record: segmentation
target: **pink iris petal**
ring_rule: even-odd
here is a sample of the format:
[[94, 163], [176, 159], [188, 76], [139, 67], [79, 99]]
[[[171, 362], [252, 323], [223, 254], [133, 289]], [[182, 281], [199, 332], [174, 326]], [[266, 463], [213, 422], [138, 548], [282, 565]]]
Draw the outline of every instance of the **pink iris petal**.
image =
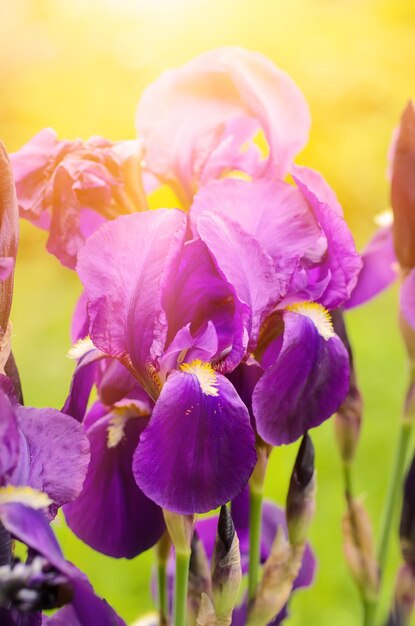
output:
[[253, 393], [253, 407], [258, 433], [267, 442], [274, 445], [289, 444], [296, 440], [309, 429], [317, 426], [332, 415], [344, 400], [349, 387], [349, 360], [347, 352], [341, 340], [335, 335], [327, 339], [322, 336], [311, 319], [303, 315], [288, 311], [284, 315], [284, 334], [281, 349], [273, 365], [268, 368], [258, 382]]
[[[227, 129], [233, 120], [248, 120], [248, 124], [257, 123], [264, 133], [269, 146], [269, 158], [264, 161], [258, 174], [270, 173], [283, 178], [296, 154], [303, 148], [307, 140], [310, 123], [309, 111], [303, 96], [292, 80], [261, 54], [237, 48], [228, 47], [206, 52], [178, 69], [166, 72], [154, 83], [146, 89], [138, 106], [136, 125], [139, 135], [143, 139], [146, 161], [149, 169], [163, 180], [171, 183], [188, 202], [199, 186], [200, 177], [206, 182], [209, 169], [216, 177], [219, 168], [215, 166], [212, 155], [216, 153], [219, 163], [223, 162], [222, 150], [217, 148], [230, 137]], [[233, 146], [237, 154], [243, 151], [243, 144]], [[227, 159], [234, 166], [228, 150]], [[239, 136], [245, 140], [243, 131]]]
[[343, 217], [343, 209], [334, 190], [330, 186], [321, 174], [320, 172], [309, 167], [293, 164], [290, 173], [301, 181], [307, 188], [310, 191], [318, 197], [319, 201], [329, 205], [339, 216]]
[[249, 414], [230, 382], [220, 374], [215, 374], [217, 395], [205, 394], [196, 375], [184, 372], [171, 375], [163, 387], [147, 429], [142, 434], [133, 461], [133, 472], [138, 485], [146, 495], [162, 507], [181, 514], [203, 513], [222, 505], [237, 495], [247, 483], [256, 461], [254, 435], [250, 425]]
[[409, 272], [409, 273], [405, 278], [402, 283], [400, 295], [400, 304], [401, 310], [404, 316], [410, 325], [415, 329], [415, 268]]
[[15, 263], [15, 259], [12, 257], [4, 257], [0, 258], [0, 281], [3, 281], [9, 278], [12, 274], [14, 269]]
[[132, 416], [126, 421], [121, 441], [114, 447], [108, 447], [108, 429], [115, 414], [108, 412], [89, 427], [87, 432], [91, 447], [91, 460], [81, 495], [74, 501], [63, 508], [68, 524], [78, 537], [99, 552], [118, 558], [132, 558], [155, 544], [164, 532], [164, 524], [161, 509], [145, 496], [136, 484], [132, 471], [132, 458], [141, 433], [148, 423], [148, 417]]
[[397, 279], [398, 273], [398, 264], [395, 256], [392, 229], [391, 227], [385, 227], [378, 230], [373, 237], [362, 253], [363, 267], [358, 277], [358, 281], [349, 299], [345, 304], [345, 309], [349, 309], [364, 303], [374, 297], [387, 288]]
[[57, 256], [62, 263], [71, 268], [75, 266], [77, 255], [85, 240], [104, 220], [144, 208], [140, 167], [141, 149], [138, 141], [128, 141], [113, 143], [100, 137], [93, 137], [86, 142], [79, 139], [74, 141], [58, 140], [55, 131], [45, 128], [11, 157], [14, 171], [21, 215], [36, 225], [49, 231], [48, 250]]
[[131, 364], [144, 387], [151, 393], [158, 395], [148, 371], [150, 366], [155, 367], [164, 347], [167, 329], [163, 298], [166, 288], [177, 269], [178, 257], [183, 241], [186, 225], [186, 215], [178, 210], [160, 210], [121, 217], [105, 224], [90, 237], [80, 253], [77, 269], [84, 286], [88, 302], [88, 315], [90, 319], [90, 335], [95, 345], [105, 353]]
[[[317, 298], [313, 298], [329, 309], [337, 308], [348, 300], [357, 282], [362, 263], [360, 256], [357, 252], [352, 236], [344, 219], [338, 214], [338, 210], [320, 199], [316, 194], [311, 191], [301, 177], [295, 176], [294, 179], [314, 213], [326, 237], [328, 245], [328, 251], [325, 259], [319, 269], [319, 274], [316, 279], [318, 283], [325, 274], [329, 281], [321, 296]], [[326, 199], [328, 195], [322, 194]]]

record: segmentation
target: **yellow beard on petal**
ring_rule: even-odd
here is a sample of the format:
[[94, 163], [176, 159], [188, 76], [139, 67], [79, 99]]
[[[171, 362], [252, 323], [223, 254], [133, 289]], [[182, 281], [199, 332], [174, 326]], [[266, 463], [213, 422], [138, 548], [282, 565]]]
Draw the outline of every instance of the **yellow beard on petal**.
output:
[[309, 318], [314, 324], [320, 336], [327, 340], [335, 336], [333, 325], [329, 312], [320, 304], [313, 302], [301, 302], [288, 306], [286, 310], [297, 313]]
[[10, 486], [0, 487], [0, 504], [19, 503], [35, 509], [39, 509], [46, 508], [54, 502], [52, 501], [47, 494], [27, 486], [21, 487]]
[[107, 447], [112, 448], [116, 447], [121, 442], [124, 437], [124, 431], [127, 421], [132, 418], [149, 416], [151, 411], [142, 403], [132, 401], [126, 404], [114, 405], [111, 411], [112, 416], [107, 429]]
[[205, 395], [218, 396], [219, 392], [217, 385], [217, 375], [210, 364], [197, 359], [189, 363], [184, 363], [180, 365], [180, 368], [183, 372], [195, 375], [200, 385], [201, 390]]
[[95, 348], [90, 337], [86, 335], [86, 337], [77, 341], [70, 349], [67, 354], [68, 357], [75, 360], [78, 360], [93, 349]]

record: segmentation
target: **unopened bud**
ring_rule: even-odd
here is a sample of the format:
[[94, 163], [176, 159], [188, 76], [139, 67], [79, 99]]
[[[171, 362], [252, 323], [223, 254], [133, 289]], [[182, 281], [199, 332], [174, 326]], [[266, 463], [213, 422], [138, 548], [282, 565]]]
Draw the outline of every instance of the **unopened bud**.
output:
[[410, 624], [410, 620], [413, 610], [415, 599], [415, 580], [414, 573], [411, 567], [405, 564], [399, 569], [396, 581], [393, 603], [386, 626], [407, 626]]
[[379, 571], [375, 551], [372, 526], [368, 515], [361, 500], [349, 498], [349, 507], [343, 519], [344, 553], [351, 572], [364, 597], [371, 600], [375, 598], [377, 593], [379, 581]]
[[217, 626], [217, 620], [213, 604], [211, 600], [207, 594], [203, 593], [201, 597], [200, 608], [197, 620], [197, 626]]
[[414, 103], [410, 101], [403, 112], [397, 133], [392, 160], [391, 201], [394, 217], [393, 232], [394, 236], [395, 252], [400, 265], [405, 270], [415, 267], [415, 188], [414, 184], [415, 170], [415, 110]]
[[352, 350], [347, 333], [343, 313], [341, 309], [337, 309], [331, 313], [334, 329], [346, 348], [349, 356], [350, 370], [350, 380], [348, 393], [335, 418], [335, 432], [337, 441], [342, 459], [345, 464], [350, 464], [354, 457], [357, 447], [360, 432], [362, 413], [362, 398], [357, 383]]
[[211, 595], [211, 580], [210, 569], [208, 559], [202, 542], [195, 531], [191, 543], [191, 553], [189, 569], [188, 602], [188, 614], [187, 618], [190, 625], [196, 624], [197, 617], [199, 613], [202, 593]]
[[313, 518], [315, 510], [315, 501], [316, 483], [314, 465], [314, 447], [310, 437], [307, 432], [303, 438], [297, 455], [292, 474], [287, 497], [286, 514], [289, 538], [291, 545], [294, 546], [302, 545], [306, 540], [310, 524]]
[[405, 412], [405, 417], [410, 420], [415, 418], [414, 401], [415, 370], [415, 330], [408, 322], [402, 311], [401, 310], [399, 317], [399, 322], [402, 338], [408, 355], [409, 363], [409, 387], [407, 393], [404, 410]]
[[177, 553], [182, 554], [190, 554], [191, 550], [191, 542], [193, 534], [195, 522], [195, 515], [182, 515], [163, 509], [164, 518], [168, 532]]
[[236, 604], [242, 579], [242, 574], [240, 553], [239, 546], [239, 540], [236, 534], [230, 511], [226, 506], [222, 506], [220, 512], [218, 524], [218, 530], [212, 560], [212, 592], [215, 611], [216, 616], [221, 620], [221, 624], [231, 623], [232, 615], [233, 610]]
[[262, 579], [259, 584], [257, 592], [253, 602], [249, 609], [247, 622], [247, 626], [266, 626], [278, 615], [289, 599], [294, 581], [297, 577], [301, 567], [304, 550], [304, 545], [292, 547], [285, 537], [283, 529], [279, 526], [272, 548], [271, 553], [264, 566]]
[[401, 545], [401, 549], [404, 561], [408, 565], [415, 568], [415, 456], [414, 456], [405, 480], [403, 494], [403, 500], [399, 532]]

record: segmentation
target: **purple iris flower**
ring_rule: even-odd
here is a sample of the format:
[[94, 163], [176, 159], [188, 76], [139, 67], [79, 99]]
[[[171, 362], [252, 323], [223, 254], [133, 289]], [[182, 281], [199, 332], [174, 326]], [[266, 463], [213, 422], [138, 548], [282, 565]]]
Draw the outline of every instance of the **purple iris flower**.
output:
[[293, 167], [296, 188], [281, 181], [261, 180], [249, 182], [229, 179], [212, 182], [198, 192], [190, 212], [193, 232], [203, 240], [212, 254], [219, 269], [234, 287], [239, 300], [249, 305], [251, 313], [249, 348], [251, 356], [240, 373], [234, 372], [231, 378], [239, 381], [238, 390], [252, 411], [258, 433], [267, 442], [276, 445], [290, 443], [332, 415], [344, 399], [348, 389], [349, 375], [348, 356], [341, 341], [334, 332], [327, 309], [333, 309], [347, 301], [356, 284], [361, 265], [361, 261], [335, 195], [319, 174], [306, 168]]
[[[270, 501], [264, 501], [263, 506], [261, 532], [260, 554], [261, 564], [265, 563], [271, 552], [272, 545], [276, 535], [278, 528], [282, 527], [287, 537], [287, 529], [284, 511]], [[232, 516], [240, 544], [242, 574], [247, 575], [249, 562], [249, 494], [246, 488], [232, 503]], [[207, 556], [210, 563], [213, 554], [218, 523], [218, 515], [216, 515], [199, 521], [196, 525], [195, 531], [202, 542]], [[313, 582], [316, 566], [315, 558], [308, 543], [305, 549], [301, 568], [293, 586], [293, 591], [297, 589], [310, 586]], [[246, 622], [247, 601], [246, 596], [240, 605], [235, 608], [232, 618], [232, 626], [243, 626]], [[170, 610], [172, 609], [173, 599], [174, 577], [175, 573], [173, 553], [168, 563], [168, 577]], [[279, 624], [288, 616], [288, 605], [286, 605], [272, 623], [272, 626]]]
[[[11, 537], [28, 546], [28, 559], [26, 563], [11, 563], [0, 568], [0, 598], [3, 603], [0, 607], [0, 621], [3, 626], [59, 626], [63, 625], [68, 626], [123, 626], [123, 622], [106, 602], [96, 596], [87, 578], [73, 565], [66, 561], [43, 512], [17, 503], [0, 504], [0, 522]], [[68, 604], [51, 617], [42, 616], [41, 609], [54, 608], [63, 604]]]

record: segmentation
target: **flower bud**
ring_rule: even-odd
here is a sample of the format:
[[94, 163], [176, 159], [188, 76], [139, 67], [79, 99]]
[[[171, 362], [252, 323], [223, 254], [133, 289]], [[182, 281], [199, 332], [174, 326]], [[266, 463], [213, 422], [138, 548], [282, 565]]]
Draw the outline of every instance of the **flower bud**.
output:
[[333, 328], [342, 341], [348, 352], [350, 365], [350, 380], [348, 393], [343, 403], [338, 410], [335, 419], [335, 432], [337, 441], [342, 459], [345, 464], [350, 464], [354, 457], [359, 439], [362, 414], [362, 398], [357, 383], [352, 350], [347, 333], [343, 313], [340, 308], [332, 312]]
[[377, 593], [379, 582], [379, 571], [375, 551], [373, 536], [373, 532], [370, 520], [361, 500], [349, 498], [349, 507], [343, 519], [344, 552], [346, 560], [353, 576], [363, 595], [367, 599], [374, 599]]
[[203, 593], [201, 599], [199, 614], [197, 620], [197, 626], [217, 626], [217, 619], [215, 613], [213, 604], [211, 600], [207, 594]]
[[212, 589], [213, 601], [216, 615], [220, 620], [221, 624], [231, 623], [232, 613], [237, 601], [239, 591], [242, 579], [242, 574], [239, 544], [239, 540], [236, 534], [230, 511], [227, 506], [222, 506], [219, 517], [217, 534], [212, 559]]
[[197, 617], [199, 613], [202, 593], [211, 596], [211, 577], [209, 563], [204, 547], [195, 530], [191, 544], [191, 553], [189, 569], [188, 602], [188, 614], [187, 618], [190, 625], [196, 624]]
[[386, 626], [408, 626], [413, 610], [415, 599], [415, 578], [413, 570], [410, 566], [404, 564], [399, 569], [396, 581], [393, 604]]
[[283, 529], [279, 527], [273, 544], [271, 553], [264, 566], [262, 579], [259, 584], [257, 592], [253, 602], [248, 612], [247, 626], [266, 626], [278, 615], [289, 599], [294, 581], [300, 571], [304, 550], [304, 545], [292, 547], [285, 538]]
[[391, 202], [394, 215], [394, 223], [393, 228], [395, 251], [399, 263], [405, 271], [415, 267], [415, 187], [414, 183], [415, 175], [415, 109], [414, 104], [411, 100], [404, 109], [401, 119], [400, 125], [397, 131], [396, 142], [393, 151], [392, 159]]
[[405, 563], [415, 569], [415, 456], [413, 457], [404, 485], [403, 496], [403, 500], [399, 531], [402, 555]]
[[191, 542], [193, 534], [195, 522], [195, 515], [182, 515], [163, 509], [164, 518], [168, 532], [177, 553], [182, 554], [190, 554], [191, 550]]
[[292, 474], [287, 497], [286, 512], [289, 539], [292, 546], [303, 545], [307, 537], [308, 530], [315, 511], [315, 501], [316, 483], [314, 465], [314, 447], [310, 437], [307, 432], [303, 438], [297, 455]]

